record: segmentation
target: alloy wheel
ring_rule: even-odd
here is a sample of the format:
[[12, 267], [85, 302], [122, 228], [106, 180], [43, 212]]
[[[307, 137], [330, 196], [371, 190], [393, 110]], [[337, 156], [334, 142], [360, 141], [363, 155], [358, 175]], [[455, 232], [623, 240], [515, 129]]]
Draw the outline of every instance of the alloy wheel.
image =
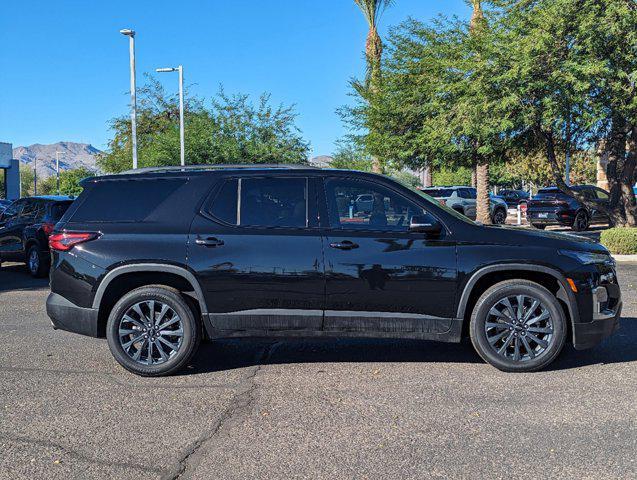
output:
[[582, 212], [579, 212], [577, 216], [575, 221], [576, 223], [577, 230], [582, 231], [587, 229], [588, 227], [588, 220], [586, 214]]
[[30, 254], [29, 252], [28, 264], [30, 272], [34, 273], [38, 272], [40, 264], [40, 260], [39, 255], [36, 249], [32, 248]]
[[136, 303], [130, 307], [120, 319], [118, 327], [118, 336], [120, 345], [126, 354], [137, 363], [148, 365], [155, 365], [164, 363], [177, 354], [182, 345], [183, 337], [183, 321], [173, 308], [166, 304], [157, 300], [149, 300]]
[[485, 333], [490, 346], [500, 357], [517, 362], [524, 362], [537, 358], [545, 353], [554, 339], [554, 326], [549, 309], [538, 299], [528, 295], [514, 295], [505, 297], [496, 302], [489, 311], [485, 325]]
[[495, 212], [494, 217], [494, 224], [499, 225], [505, 224], [507, 215], [506, 212], [501, 209], [499, 209]]

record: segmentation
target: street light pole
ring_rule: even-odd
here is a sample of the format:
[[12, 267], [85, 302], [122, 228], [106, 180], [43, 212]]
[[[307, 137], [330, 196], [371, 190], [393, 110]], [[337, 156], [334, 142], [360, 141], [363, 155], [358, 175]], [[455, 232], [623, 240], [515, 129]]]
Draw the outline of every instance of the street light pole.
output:
[[159, 68], [155, 70], [159, 73], [178, 71], [179, 75], [179, 103], [180, 121], [179, 119], [180, 127], [180, 160], [181, 166], [185, 166], [185, 140], [184, 117], [183, 85], [183, 66], [179, 65], [178, 67], [164, 68]]
[[130, 70], [131, 107], [131, 124], [132, 146], [132, 153], [133, 169], [137, 169], [138, 165], [137, 150], [136, 108], [136, 82], [135, 59], [135, 31], [130, 29], [121, 29], [120, 33], [129, 37]]
[[59, 154], [63, 152], [57, 151], [55, 152], [56, 158], [56, 180], [57, 190], [57, 194], [60, 195], [60, 179], [59, 160]]

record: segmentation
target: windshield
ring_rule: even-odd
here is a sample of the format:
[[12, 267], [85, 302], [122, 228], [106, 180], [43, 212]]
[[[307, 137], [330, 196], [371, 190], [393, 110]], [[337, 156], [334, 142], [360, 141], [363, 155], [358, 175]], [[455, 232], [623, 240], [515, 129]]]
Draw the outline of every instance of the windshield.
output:
[[425, 192], [432, 189], [427, 189], [423, 191], [413, 187], [409, 186], [408, 188], [412, 191], [417, 193], [417, 194], [428, 202], [431, 203], [444, 210], [449, 214], [460, 220], [473, 225], [478, 223], [473, 221], [461, 213], [449, 207], [445, 204], [442, 204], [437, 200]]

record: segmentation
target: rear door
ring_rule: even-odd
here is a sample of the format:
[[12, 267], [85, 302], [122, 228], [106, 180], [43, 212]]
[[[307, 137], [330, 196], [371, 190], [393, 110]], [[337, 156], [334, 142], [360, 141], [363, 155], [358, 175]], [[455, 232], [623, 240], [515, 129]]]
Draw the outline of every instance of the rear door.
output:
[[[326, 282], [326, 303], [324, 330], [334, 332], [349, 332], [432, 337], [449, 331], [454, 311], [457, 275], [455, 242], [444, 231], [438, 238], [428, 239], [424, 234], [409, 232], [410, 218], [415, 215], [431, 216], [418, 204], [390, 186], [367, 179], [352, 177], [332, 177], [325, 180], [324, 191], [325, 213], [320, 216], [325, 222], [324, 234]], [[347, 207], [349, 201], [338, 201], [342, 198], [352, 201], [364, 194], [373, 196], [374, 202], [370, 212], [356, 212]]]
[[292, 174], [267, 176], [248, 175], [224, 177], [194, 220], [189, 237], [189, 265], [195, 273], [204, 291], [212, 327], [221, 331], [313, 331], [321, 329], [324, 301], [324, 268], [321, 236], [318, 227], [316, 199], [316, 180], [310, 176]]

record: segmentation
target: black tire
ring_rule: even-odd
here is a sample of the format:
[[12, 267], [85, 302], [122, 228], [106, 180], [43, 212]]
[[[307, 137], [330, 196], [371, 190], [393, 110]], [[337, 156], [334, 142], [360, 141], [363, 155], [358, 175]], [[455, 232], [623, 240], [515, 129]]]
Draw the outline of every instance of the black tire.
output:
[[[171, 375], [186, 366], [196, 352], [201, 340], [201, 324], [199, 320], [194, 314], [187, 300], [176, 290], [166, 286], [153, 285], [138, 288], [126, 294], [115, 304], [108, 318], [106, 333], [109, 347], [113, 356], [125, 369], [140, 376], [153, 377]], [[153, 305], [167, 305], [180, 319], [178, 324], [182, 333], [180, 346], [168, 355], [168, 359], [159, 363], [153, 363], [153, 347], [155, 355], [159, 355], [156, 345], [160, 343], [141, 339], [128, 348], [135, 347], [136, 351], [150, 348], [151, 363], [143, 362], [143, 356], [138, 361], [134, 360], [131, 354], [126, 352], [121, 342], [147, 331], [138, 331], [120, 339], [120, 324], [123, 320], [124, 315], [137, 304], [153, 301]], [[170, 336], [170, 342], [175, 341], [176, 336]], [[159, 340], [160, 333], [152, 330]], [[166, 347], [162, 343], [162, 352]], [[156, 321], [158, 314], [153, 314]], [[153, 346], [148, 347], [148, 343], [153, 343]], [[141, 343], [140, 347], [136, 346]]]
[[[501, 282], [491, 287], [480, 296], [473, 310], [470, 326], [470, 333], [472, 344], [479, 355], [488, 363], [502, 371], [509, 372], [532, 372], [544, 368], [554, 361], [561, 351], [565, 343], [568, 329], [565, 316], [561, 306], [553, 294], [545, 288], [540, 285], [530, 281], [519, 279], [514, 279]], [[487, 335], [487, 320], [495, 318], [491, 314], [492, 309], [497, 307], [503, 299], [522, 296], [532, 304], [536, 299], [539, 303], [538, 308], [542, 310], [533, 310], [529, 315], [536, 311], [546, 312], [551, 316], [545, 321], [550, 323], [551, 334], [528, 333], [538, 329], [522, 323], [516, 324], [515, 328], [510, 333], [508, 327], [500, 328], [506, 337], [506, 343], [503, 337], [499, 340], [502, 344], [496, 343], [492, 346]], [[539, 343], [535, 344], [529, 335], [544, 336], [541, 340], [548, 345], [543, 348]], [[514, 350], [518, 356], [523, 357], [515, 360], [506, 355], [516, 345]], [[522, 342], [540, 349], [534, 353], [529, 352]], [[498, 352], [497, 348], [510, 341], [508, 347], [504, 346], [504, 354]], [[521, 310], [525, 316], [531, 307]], [[500, 335], [492, 334], [492, 340]], [[491, 332], [498, 332], [498, 329], [492, 329]], [[515, 340], [510, 336], [515, 335]], [[531, 322], [530, 318], [526, 319]]]
[[48, 274], [50, 266], [48, 262], [43, 261], [43, 257], [41, 251], [37, 245], [31, 245], [28, 250], [26, 255], [25, 262], [28, 270], [32, 277], [37, 278], [43, 278]]
[[500, 225], [505, 224], [507, 219], [507, 213], [506, 209], [502, 208], [496, 208], [494, 211], [492, 219], [493, 224]]
[[531, 225], [532, 227], [537, 229], [544, 230], [546, 227], [546, 225], [541, 224], [537, 224], [531, 223]]
[[573, 231], [586, 231], [590, 225], [590, 221], [587, 214], [584, 210], [580, 210], [576, 215], [572, 228]]

